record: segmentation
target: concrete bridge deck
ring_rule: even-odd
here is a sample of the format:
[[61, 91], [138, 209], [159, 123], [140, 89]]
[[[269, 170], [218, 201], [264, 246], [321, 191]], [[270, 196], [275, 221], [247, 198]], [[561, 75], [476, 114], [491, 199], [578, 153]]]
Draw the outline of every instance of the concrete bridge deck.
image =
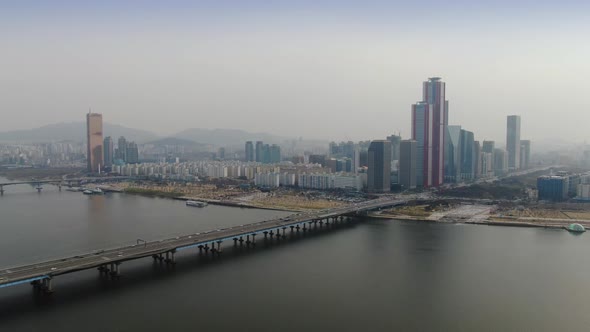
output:
[[158, 241], [144, 242], [117, 248], [96, 251], [69, 257], [9, 268], [0, 269], [0, 288], [29, 283], [46, 291], [52, 292], [52, 279], [60, 275], [88, 269], [97, 268], [102, 272], [108, 272], [115, 277], [120, 274], [119, 265], [126, 261], [149, 257], [163, 259], [165, 254], [167, 262], [174, 263], [174, 254], [179, 251], [192, 248], [219, 253], [222, 241], [231, 241], [250, 244], [255, 244], [257, 235], [271, 236], [284, 237], [286, 229], [300, 231], [307, 231], [314, 224], [333, 221], [342, 220], [344, 216], [358, 215], [371, 210], [405, 204], [406, 200], [387, 197], [338, 208], [311, 213], [298, 213], [287, 217], [231, 227], [223, 228], [165, 239]]

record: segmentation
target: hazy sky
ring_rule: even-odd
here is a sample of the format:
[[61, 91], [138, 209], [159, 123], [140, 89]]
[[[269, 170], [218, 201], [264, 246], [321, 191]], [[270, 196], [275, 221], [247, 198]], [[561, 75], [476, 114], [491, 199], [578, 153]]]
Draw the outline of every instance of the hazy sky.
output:
[[232, 128], [311, 138], [342, 139], [375, 139], [399, 131], [406, 137], [410, 134], [410, 105], [421, 98], [421, 82], [431, 76], [440, 76], [447, 84], [447, 98], [450, 103], [450, 121], [475, 132], [476, 139], [505, 140], [506, 114], [521, 114], [523, 139], [563, 138], [582, 141], [589, 136], [584, 123], [590, 123], [589, 79], [590, 75], [590, 6], [587, 1], [496, 1], [482, 4], [476, 1], [240, 1], [96, 1], [95, 5], [79, 1], [15, 1], [2, 1], [0, 9], [0, 131], [29, 128], [56, 122], [83, 121], [89, 106], [103, 114], [105, 121], [167, 134], [191, 127]]

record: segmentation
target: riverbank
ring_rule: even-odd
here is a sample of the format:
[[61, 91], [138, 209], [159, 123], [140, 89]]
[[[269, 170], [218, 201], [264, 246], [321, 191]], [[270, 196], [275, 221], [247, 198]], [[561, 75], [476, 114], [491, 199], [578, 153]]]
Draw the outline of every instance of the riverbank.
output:
[[494, 208], [486, 205], [475, 205], [467, 204], [465, 205], [458, 205], [453, 208], [428, 214], [414, 215], [407, 215], [389, 212], [380, 212], [369, 214], [370, 217], [385, 219], [391, 219], [407, 221], [423, 222], [457, 223], [479, 225], [515, 227], [531, 227], [551, 229], [566, 229], [570, 224], [575, 223], [582, 224], [586, 229], [590, 229], [590, 220], [586, 219], [560, 218], [519, 217], [509, 216], [499, 216], [493, 213]]
[[205, 202], [212, 205], [216, 205], [232, 207], [255, 209], [268, 210], [291, 212], [301, 212], [301, 210], [288, 209], [275, 207], [269, 207], [259, 206], [239, 201], [231, 200], [219, 200], [200, 197], [189, 196], [185, 196], [184, 193], [176, 192], [172, 192], [139, 188], [125, 188], [125, 189], [118, 191], [126, 194], [137, 195], [149, 197], [169, 198], [172, 199], [185, 201], [192, 200]]
[[239, 201], [227, 200], [218, 200], [202, 198], [198, 197], [181, 196], [179, 197], [170, 197], [174, 199], [186, 201], [190, 200], [206, 202], [209, 204], [214, 205], [243, 208], [253, 209], [268, 210], [290, 212], [300, 212], [303, 210], [298, 210], [288, 209], [276, 207], [271, 207], [259, 206]]

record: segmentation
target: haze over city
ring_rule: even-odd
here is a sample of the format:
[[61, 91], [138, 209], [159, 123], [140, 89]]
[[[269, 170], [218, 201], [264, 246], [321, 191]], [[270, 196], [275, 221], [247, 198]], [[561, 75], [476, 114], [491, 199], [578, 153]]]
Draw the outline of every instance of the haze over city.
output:
[[482, 4], [463, 1], [407, 3], [397, 2], [308, 1], [268, 3], [253, 1], [119, 3], [111, 0], [90, 4], [68, 1], [47, 2], [15, 2], [3, 5], [0, 15], [0, 37], [2, 45], [0, 88], [4, 92], [0, 104], [0, 131], [32, 128], [52, 123], [79, 121], [88, 109], [104, 114], [108, 122], [149, 130], [164, 136], [189, 128], [233, 128], [297, 137], [343, 140], [376, 139], [399, 131], [403, 137], [410, 137], [410, 106], [421, 99], [421, 83], [426, 77], [439, 76], [445, 80], [450, 122], [476, 131], [478, 138], [505, 142], [506, 115], [517, 114], [523, 117], [522, 136], [538, 142], [553, 139], [582, 142], [588, 137], [585, 132], [571, 129], [590, 120], [590, 101], [584, 97], [590, 68], [590, 46], [583, 42], [590, 27], [587, 20], [588, 4], [580, 1], [550, 2], [525, 1]]
[[586, 97], [590, 70], [590, 1], [505, 0], [491, 1], [413, 1], [290, 0], [50, 1], [0, 0], [0, 308], [0, 331], [270, 331], [589, 331], [590, 248], [590, 145], [584, 124], [590, 122], [590, 99]]

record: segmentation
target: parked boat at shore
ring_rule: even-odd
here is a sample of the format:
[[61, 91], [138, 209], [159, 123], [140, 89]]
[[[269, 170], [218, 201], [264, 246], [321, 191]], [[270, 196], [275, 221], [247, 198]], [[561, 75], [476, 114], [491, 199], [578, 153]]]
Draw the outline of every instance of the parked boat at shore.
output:
[[204, 207], [208, 205], [208, 203], [207, 202], [197, 201], [190, 200], [185, 202], [187, 206], [198, 207]]
[[585, 227], [582, 225], [578, 223], [572, 223], [566, 227], [567, 230], [571, 232], [582, 233], [586, 231]]
[[103, 195], [104, 193], [100, 188], [96, 187], [91, 189], [87, 188], [83, 190], [83, 194], [88, 195]]

